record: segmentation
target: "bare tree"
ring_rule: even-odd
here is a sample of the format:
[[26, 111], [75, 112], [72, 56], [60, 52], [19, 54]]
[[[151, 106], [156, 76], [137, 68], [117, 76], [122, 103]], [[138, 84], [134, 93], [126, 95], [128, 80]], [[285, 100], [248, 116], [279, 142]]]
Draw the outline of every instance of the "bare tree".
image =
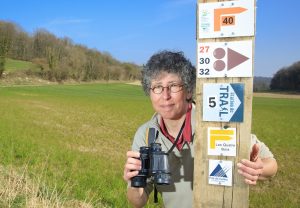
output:
[[5, 64], [5, 60], [7, 57], [20, 60], [26, 60], [31, 61], [40, 67], [40, 75], [44, 78], [51, 80], [62, 81], [66, 79], [71, 78], [79, 81], [83, 80], [85, 81], [101, 79], [109, 80], [110, 79], [119, 80], [136, 79], [140, 77], [140, 67], [134, 64], [121, 62], [112, 57], [112, 55], [107, 52], [101, 52], [95, 49], [90, 49], [82, 45], [74, 44], [70, 38], [59, 38], [44, 29], [37, 30], [33, 35], [29, 35], [25, 32], [18, 25], [8, 22], [0, 22], [0, 78], [4, 70]]
[[8, 53], [12, 46], [13, 39], [15, 35], [15, 28], [14, 24], [7, 22], [0, 21], [0, 77], [2, 77], [5, 65], [5, 61], [7, 57]]

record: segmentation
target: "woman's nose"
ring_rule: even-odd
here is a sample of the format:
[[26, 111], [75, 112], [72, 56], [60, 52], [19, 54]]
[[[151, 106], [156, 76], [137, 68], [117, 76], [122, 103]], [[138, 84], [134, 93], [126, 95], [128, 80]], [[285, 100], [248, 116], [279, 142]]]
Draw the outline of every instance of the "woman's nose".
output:
[[167, 99], [171, 97], [171, 94], [170, 96], [171, 92], [169, 87], [164, 87], [162, 93], [164, 99]]

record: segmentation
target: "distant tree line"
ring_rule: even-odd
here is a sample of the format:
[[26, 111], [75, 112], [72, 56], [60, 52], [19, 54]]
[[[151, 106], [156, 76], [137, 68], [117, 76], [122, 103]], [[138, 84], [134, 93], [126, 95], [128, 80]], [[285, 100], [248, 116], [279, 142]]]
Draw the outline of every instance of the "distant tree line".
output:
[[269, 91], [270, 89], [270, 83], [272, 78], [271, 77], [267, 77], [255, 76], [253, 80], [253, 91], [256, 92]]
[[280, 69], [273, 77], [271, 81], [270, 88], [272, 90], [277, 90], [292, 91], [296, 91], [300, 92], [300, 61], [298, 62], [297, 62], [288, 67]]
[[45, 79], [53, 81], [62, 81], [68, 79], [73, 79], [79, 81], [104, 80], [133, 80], [140, 79], [141, 70], [139, 65], [131, 63], [124, 63], [115, 59], [108, 53], [98, 51], [94, 49], [90, 49], [85, 46], [73, 43], [71, 39], [67, 38], [59, 38], [47, 31], [42, 29], [37, 30], [33, 35], [30, 35], [21, 29], [20, 27], [13, 23], [4, 21], [0, 21], [0, 79], [4, 71], [5, 61], [6, 58], [10, 58], [19, 60], [30, 61], [36, 64], [41, 69], [37, 74]]

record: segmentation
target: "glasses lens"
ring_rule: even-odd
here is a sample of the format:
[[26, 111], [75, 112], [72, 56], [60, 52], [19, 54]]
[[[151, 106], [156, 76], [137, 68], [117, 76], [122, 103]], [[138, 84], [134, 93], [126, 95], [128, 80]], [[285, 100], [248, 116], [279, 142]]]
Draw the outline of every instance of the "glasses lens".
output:
[[157, 86], [152, 89], [155, 94], [159, 94], [163, 91], [163, 87], [161, 86]]
[[182, 85], [175, 84], [177, 85], [171, 85], [170, 88], [171, 92], [175, 93], [180, 91], [182, 89]]

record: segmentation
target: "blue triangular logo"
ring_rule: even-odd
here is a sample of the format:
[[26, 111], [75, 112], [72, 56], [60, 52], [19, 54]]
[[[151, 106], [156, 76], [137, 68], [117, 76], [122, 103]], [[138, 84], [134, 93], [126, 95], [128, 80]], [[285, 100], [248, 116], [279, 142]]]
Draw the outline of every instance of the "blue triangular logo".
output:
[[225, 172], [220, 165], [221, 164], [218, 164], [215, 169], [214, 169], [210, 175], [210, 176], [221, 177], [227, 178], [227, 176]]

